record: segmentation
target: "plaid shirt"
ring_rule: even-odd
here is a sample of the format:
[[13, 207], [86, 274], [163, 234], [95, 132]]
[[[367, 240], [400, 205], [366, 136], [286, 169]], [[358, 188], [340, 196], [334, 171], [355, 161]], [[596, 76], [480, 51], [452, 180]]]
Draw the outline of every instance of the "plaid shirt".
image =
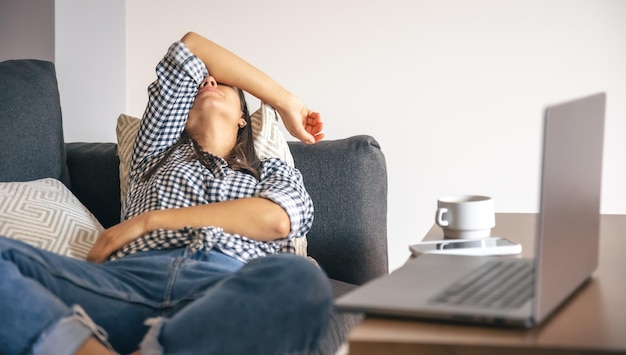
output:
[[109, 259], [113, 260], [141, 251], [186, 246], [191, 253], [201, 250], [217, 249], [244, 262], [270, 254], [295, 251], [290, 239], [304, 236], [311, 227], [313, 219], [313, 206], [310, 197], [305, 189], [300, 172], [278, 158], [263, 159], [260, 182], [248, 174], [231, 169], [223, 158], [210, 154], [208, 168], [196, 159], [191, 144], [183, 144], [176, 150], [148, 181], [141, 182], [142, 175], [160, 160], [171, 145], [176, 142], [185, 127], [187, 117], [201, 82], [209, 74], [204, 64], [188, 50], [182, 42], [178, 41], [171, 46], [165, 56], [156, 66], [157, 80], [149, 86], [149, 100], [134, 146], [128, 185], [128, 192], [122, 207], [122, 219], [126, 220], [148, 211], [192, 206], [247, 197], [263, 197], [277, 203], [288, 213], [291, 223], [291, 230], [287, 238], [266, 242], [256, 241], [241, 235], [225, 233], [222, 228], [211, 226], [199, 228], [186, 227], [179, 230], [154, 230], [140, 237], [113, 253]]

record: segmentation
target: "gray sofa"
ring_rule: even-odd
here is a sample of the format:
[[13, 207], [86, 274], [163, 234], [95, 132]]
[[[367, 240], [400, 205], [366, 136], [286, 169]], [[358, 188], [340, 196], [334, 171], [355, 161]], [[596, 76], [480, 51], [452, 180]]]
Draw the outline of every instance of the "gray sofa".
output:
[[[305, 184], [315, 204], [315, 220], [308, 237], [308, 250], [310, 255], [317, 260], [330, 278], [336, 295], [344, 293], [352, 288], [388, 272], [386, 221], [387, 207], [387, 180], [385, 158], [374, 137], [361, 135], [337, 140], [326, 140], [314, 145], [307, 145], [297, 142], [289, 142], [296, 167], [302, 172]], [[120, 222], [119, 182], [119, 162], [116, 143], [86, 142], [66, 143], [63, 138], [61, 112], [55, 71], [53, 63], [37, 60], [18, 60], [0, 62], [0, 161], [2, 165], [0, 181], [28, 181], [48, 177], [60, 179], [98, 219], [105, 228]], [[333, 354], [344, 341], [348, 331], [361, 320], [361, 315], [335, 312], [321, 353]]]

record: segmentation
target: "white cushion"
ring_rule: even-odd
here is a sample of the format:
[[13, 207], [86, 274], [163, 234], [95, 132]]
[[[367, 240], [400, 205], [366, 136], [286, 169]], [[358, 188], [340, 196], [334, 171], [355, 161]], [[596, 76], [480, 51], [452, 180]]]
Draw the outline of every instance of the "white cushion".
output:
[[[277, 157], [286, 162], [289, 166], [294, 167], [294, 161], [287, 142], [279, 128], [279, 115], [273, 107], [262, 102], [260, 108], [251, 115], [251, 121], [253, 132], [255, 150], [260, 159], [272, 157]], [[300, 238], [293, 238], [291, 241], [295, 249], [297, 255], [308, 256], [307, 243], [307, 238], [304, 236]]]
[[289, 166], [294, 167], [294, 162], [288, 144], [280, 130], [278, 121], [280, 117], [274, 108], [262, 102], [261, 107], [251, 115], [251, 120], [253, 132], [255, 150], [260, 159], [272, 157], [276, 157], [286, 162]]
[[16, 182], [0, 183], [0, 235], [20, 240], [36, 247], [56, 253], [84, 260], [103, 228], [99, 222], [87, 208], [58, 180], [51, 178], [46, 178], [28, 182]]
[[128, 179], [134, 141], [140, 125], [140, 119], [123, 114], [118, 117], [116, 128], [117, 141], [118, 141], [117, 149], [120, 162], [119, 166], [119, 170], [121, 201], [124, 201], [126, 195]]

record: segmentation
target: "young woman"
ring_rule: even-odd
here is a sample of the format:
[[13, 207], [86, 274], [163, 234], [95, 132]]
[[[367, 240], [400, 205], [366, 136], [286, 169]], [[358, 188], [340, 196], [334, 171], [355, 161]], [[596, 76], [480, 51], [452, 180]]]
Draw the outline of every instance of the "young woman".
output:
[[149, 100], [134, 147], [127, 195], [122, 208], [123, 221], [100, 234], [85, 262], [45, 252], [8, 238], [0, 237], [0, 349], [3, 354], [108, 354], [112, 353], [175, 354], [276, 354], [309, 353], [315, 350], [328, 325], [332, 302], [330, 286], [324, 273], [304, 258], [283, 251], [288, 248], [290, 239], [304, 236], [310, 228], [313, 218], [313, 207], [299, 172], [276, 157], [260, 161], [254, 152], [250, 119], [242, 89], [276, 108], [290, 133], [306, 143], [314, 143], [323, 138], [321, 117], [262, 72], [222, 47], [196, 33], [189, 33], [171, 46], [157, 66], [157, 80], [149, 86]]

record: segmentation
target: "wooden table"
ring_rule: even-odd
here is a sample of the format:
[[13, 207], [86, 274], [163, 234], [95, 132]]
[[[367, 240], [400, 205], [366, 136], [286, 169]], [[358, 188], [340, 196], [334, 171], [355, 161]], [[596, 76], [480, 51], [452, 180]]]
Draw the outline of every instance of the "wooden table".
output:
[[[579, 354], [626, 353], [626, 215], [602, 215], [601, 220], [600, 253], [599, 266], [591, 279], [550, 318], [543, 325], [529, 330], [497, 328], [367, 316], [349, 335], [349, 354], [358, 354]], [[492, 232], [492, 236], [502, 236], [523, 244], [523, 256], [532, 256], [534, 252], [534, 242], [536, 214], [498, 213], [496, 217], [496, 226]], [[423, 240], [442, 239], [442, 231], [434, 225]]]

